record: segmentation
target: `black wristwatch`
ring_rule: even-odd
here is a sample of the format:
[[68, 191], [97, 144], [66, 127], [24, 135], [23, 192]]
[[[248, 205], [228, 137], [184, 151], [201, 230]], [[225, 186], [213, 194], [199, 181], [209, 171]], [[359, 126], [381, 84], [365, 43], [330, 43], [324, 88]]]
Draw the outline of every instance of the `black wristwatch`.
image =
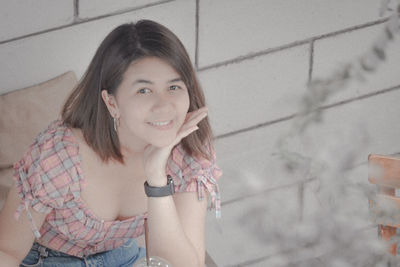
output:
[[166, 185], [162, 187], [154, 187], [149, 185], [147, 181], [144, 183], [144, 187], [146, 195], [149, 197], [162, 197], [172, 195], [175, 193], [175, 190], [172, 177], [169, 175], [167, 175], [167, 185]]

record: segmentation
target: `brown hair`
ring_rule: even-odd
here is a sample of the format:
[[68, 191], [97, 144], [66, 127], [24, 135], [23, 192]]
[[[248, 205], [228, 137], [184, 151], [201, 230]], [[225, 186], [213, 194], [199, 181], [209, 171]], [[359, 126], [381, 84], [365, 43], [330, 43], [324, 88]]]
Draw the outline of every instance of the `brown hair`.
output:
[[[117, 133], [113, 130], [113, 120], [101, 96], [101, 91], [105, 89], [110, 94], [115, 94], [123, 78], [123, 75], [131, 63], [142, 58], [152, 56], [165, 60], [177, 71], [188, 89], [190, 103], [189, 112], [193, 111], [205, 106], [205, 98], [198, 81], [190, 59], [183, 45], [174, 33], [165, 27], [153, 21], [147, 20], [141, 20], [137, 22], [120, 25], [107, 35], [97, 50], [94, 57], [80, 82], [68, 98], [62, 110], [62, 119], [67, 126], [81, 129], [86, 142], [100, 157], [104, 162], [112, 158], [122, 163], [124, 162]], [[213, 134], [207, 117], [198, 124], [199, 129], [181, 140], [182, 148], [191, 156], [201, 156], [211, 161], [210, 149], [212, 146]]]

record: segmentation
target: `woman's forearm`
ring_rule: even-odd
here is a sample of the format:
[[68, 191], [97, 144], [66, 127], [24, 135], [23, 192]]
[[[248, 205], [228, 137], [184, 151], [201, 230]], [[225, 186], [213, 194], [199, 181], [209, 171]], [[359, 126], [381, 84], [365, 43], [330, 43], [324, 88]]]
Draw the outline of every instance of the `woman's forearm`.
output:
[[148, 252], [150, 256], [158, 256], [167, 260], [175, 267], [188, 267], [186, 266], [200, 267], [200, 256], [193, 245], [184, 233], [175, 205], [172, 195], [164, 197], [148, 197], [148, 217], [147, 221], [148, 227]]
[[0, 258], [1, 266], [8, 267], [18, 267], [19, 265], [19, 261], [14, 257], [0, 250]]

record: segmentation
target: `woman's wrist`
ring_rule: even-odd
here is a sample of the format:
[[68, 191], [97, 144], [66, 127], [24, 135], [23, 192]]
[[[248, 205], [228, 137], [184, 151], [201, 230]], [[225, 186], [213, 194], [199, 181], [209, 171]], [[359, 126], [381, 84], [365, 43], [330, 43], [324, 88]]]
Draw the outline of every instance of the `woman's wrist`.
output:
[[149, 176], [147, 177], [146, 178], [148, 184], [153, 187], [162, 187], [167, 185], [167, 175], [163, 174], [160, 174], [156, 175], [152, 175], [150, 178]]

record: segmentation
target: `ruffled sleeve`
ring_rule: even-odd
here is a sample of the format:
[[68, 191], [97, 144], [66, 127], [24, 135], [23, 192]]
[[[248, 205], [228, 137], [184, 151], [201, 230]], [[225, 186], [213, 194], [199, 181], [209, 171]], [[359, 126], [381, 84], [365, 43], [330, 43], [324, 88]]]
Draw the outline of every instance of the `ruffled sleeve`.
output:
[[69, 192], [73, 196], [78, 193], [79, 189], [76, 184], [78, 178], [74, 163], [78, 158], [79, 154], [76, 144], [74, 144], [65, 136], [66, 128], [62, 126], [60, 121], [54, 121], [45, 132], [40, 133], [21, 160], [14, 164], [14, 179], [18, 194], [21, 199], [21, 202], [16, 211], [14, 219], [18, 220], [24, 210], [30, 222], [35, 237], [40, 238], [40, 234], [32, 218], [30, 207], [41, 213], [47, 214], [56, 208], [62, 207]]
[[194, 158], [186, 154], [181, 145], [179, 143], [173, 150], [167, 162], [167, 174], [172, 177], [175, 185], [175, 192], [198, 192], [198, 199], [203, 201], [205, 192], [206, 190], [210, 197], [209, 210], [214, 209], [216, 212], [216, 217], [221, 218], [221, 199], [219, 187], [217, 181], [222, 174], [222, 170], [216, 165], [216, 155], [214, 149], [211, 149], [212, 161], [202, 158], [200, 159]]

